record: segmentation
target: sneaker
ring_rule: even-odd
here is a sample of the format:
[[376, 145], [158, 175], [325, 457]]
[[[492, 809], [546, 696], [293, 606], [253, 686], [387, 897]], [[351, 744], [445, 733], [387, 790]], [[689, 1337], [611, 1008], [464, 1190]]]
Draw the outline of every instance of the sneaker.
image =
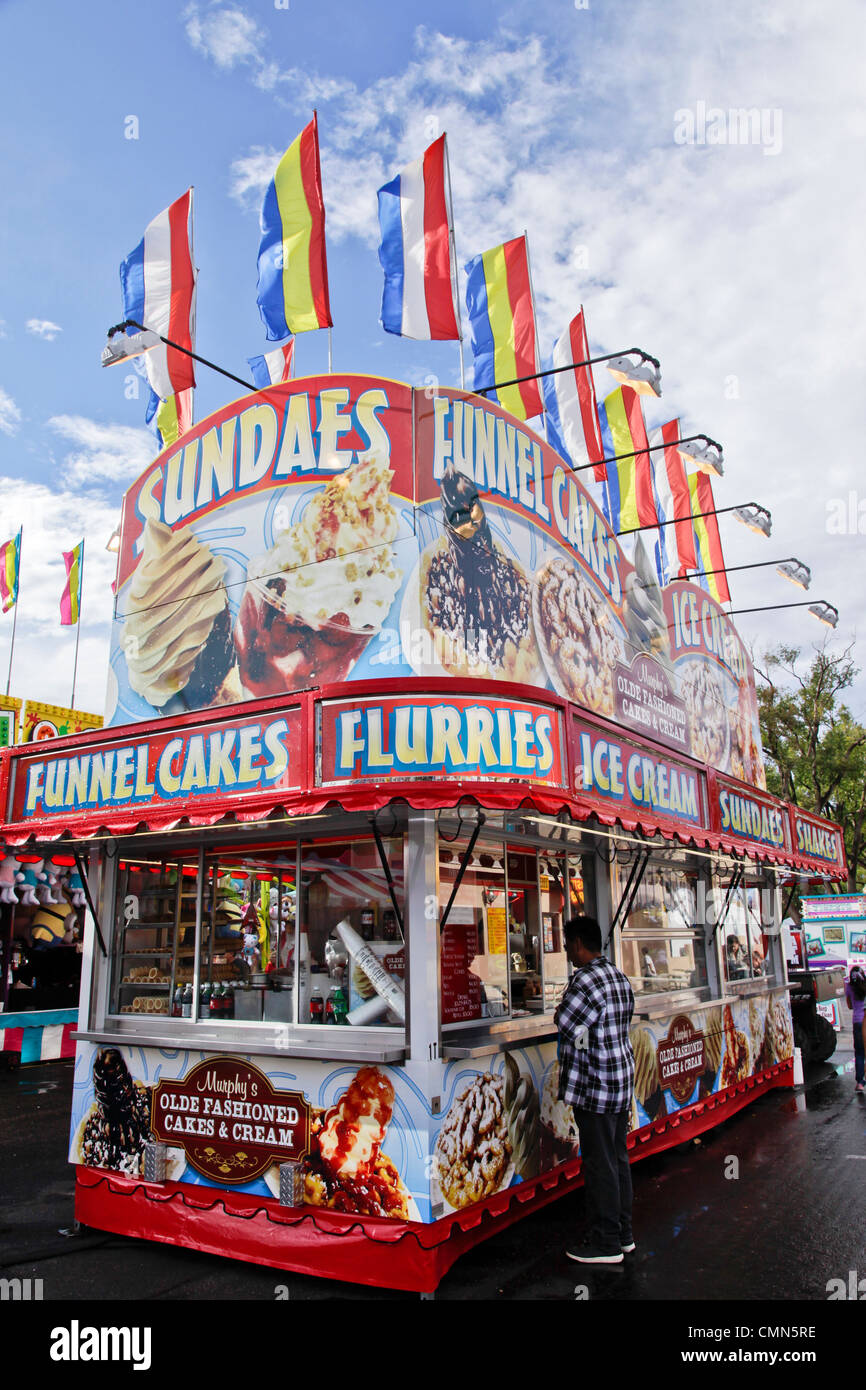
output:
[[862, 1093], [866, 1090], [863, 1083], [858, 1082], [855, 1086], [855, 1092]]
[[636, 1247], [636, 1243], [632, 1237], [627, 1240], [621, 1240], [621, 1250], [623, 1254], [631, 1253], [635, 1251]]
[[602, 1251], [600, 1247], [591, 1245], [583, 1245], [566, 1251], [566, 1255], [570, 1259], [583, 1264], [617, 1264], [623, 1261], [623, 1251], [609, 1252]]

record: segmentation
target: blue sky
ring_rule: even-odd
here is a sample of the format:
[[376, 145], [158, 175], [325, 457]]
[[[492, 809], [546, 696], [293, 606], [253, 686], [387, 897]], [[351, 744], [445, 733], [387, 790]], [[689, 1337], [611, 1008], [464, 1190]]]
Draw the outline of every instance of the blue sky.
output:
[[[725, 443], [727, 475], [716, 487], [718, 506], [758, 499], [774, 512], [774, 537], [765, 543], [728, 521], [721, 524], [729, 564], [796, 555], [814, 566], [813, 595], [839, 604], [841, 641], [855, 639], [866, 602], [852, 581], [862, 562], [863, 535], [828, 532], [829, 509], [859, 487], [864, 339], [862, 256], [862, 117], [858, 79], [864, 65], [862, 11], [852, 0], [821, 10], [805, 5], [733, 2], [713, 9], [679, 0], [537, 0], [507, 4], [276, 1], [67, 5], [0, 4], [0, 164], [4, 201], [0, 245], [0, 538], [26, 528], [12, 693], [67, 703], [73, 639], [55, 618], [63, 577], [60, 553], [86, 534], [88, 543], [78, 704], [100, 711], [104, 693], [113, 560], [105, 552], [124, 488], [149, 460], [144, 394], [129, 400], [128, 373], [98, 367], [106, 328], [120, 317], [118, 266], [156, 213], [194, 184], [199, 351], [239, 374], [265, 341], [255, 301], [258, 205], [275, 161], [318, 107], [337, 369], [364, 369], [421, 383], [428, 374], [458, 382], [457, 346], [390, 339], [378, 325], [381, 283], [376, 251], [376, 188], [443, 130], [448, 131], [460, 259], [528, 229], [543, 351], [583, 302], [594, 350], [642, 346], [661, 359], [665, 396], [647, 411], [650, 425], [676, 416]], [[742, 619], [742, 631], [759, 648], [780, 638], [808, 647], [823, 632], [803, 610]], [[764, 113], [763, 134], [746, 143], [702, 143], [699, 114], [711, 110], [749, 109]], [[735, 607], [799, 598], [770, 569], [731, 577]], [[232, 398], [232, 384], [201, 368], [196, 403], [197, 419]], [[296, 348], [299, 373], [326, 366], [325, 335], [305, 335]], [[0, 670], [5, 678], [11, 615], [0, 619]], [[696, 117], [694, 139], [682, 143], [683, 111]], [[600, 370], [599, 396], [614, 385]]]

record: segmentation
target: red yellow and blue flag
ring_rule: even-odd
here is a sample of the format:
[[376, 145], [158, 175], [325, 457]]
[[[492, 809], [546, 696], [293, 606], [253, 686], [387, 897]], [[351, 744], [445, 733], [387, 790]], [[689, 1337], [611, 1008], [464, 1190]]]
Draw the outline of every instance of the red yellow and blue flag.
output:
[[71, 552], [62, 552], [66, 573], [66, 583], [60, 601], [61, 625], [75, 625], [79, 622], [83, 571], [84, 538]]
[[688, 476], [688, 484], [692, 503], [693, 525], [697, 554], [697, 568], [704, 574], [709, 594], [720, 604], [731, 603], [725, 570], [725, 564], [719, 531], [712, 488], [709, 476], [701, 471]]
[[261, 215], [261, 237], [258, 259], [258, 304], [269, 342], [283, 340], [292, 334], [331, 326], [325, 235], [325, 214], [321, 182], [317, 120], [315, 113], [313, 119], [292, 144], [284, 155], [266, 192]]
[[157, 440], [160, 450], [170, 447], [184, 434], [192, 428], [193, 420], [193, 390], [189, 389], [173, 394], [163, 401], [152, 389], [145, 418]]
[[496, 383], [534, 376], [538, 371], [535, 321], [526, 236], [517, 238], [485, 252], [469, 261], [465, 267], [467, 275], [466, 298], [470, 323], [474, 368], [474, 386], [519, 419], [527, 419], [541, 414], [544, 410], [539, 380], [527, 380], [494, 392], [487, 389]]
[[604, 448], [607, 477], [604, 486], [608, 521], [615, 532], [657, 526], [660, 518], [653, 485], [653, 475], [647, 435], [639, 395], [632, 387], [621, 386], [605, 397], [599, 407], [599, 419]]
[[17, 603], [19, 582], [20, 556], [22, 533], [20, 529], [16, 536], [0, 547], [0, 604], [3, 612], [7, 612]]

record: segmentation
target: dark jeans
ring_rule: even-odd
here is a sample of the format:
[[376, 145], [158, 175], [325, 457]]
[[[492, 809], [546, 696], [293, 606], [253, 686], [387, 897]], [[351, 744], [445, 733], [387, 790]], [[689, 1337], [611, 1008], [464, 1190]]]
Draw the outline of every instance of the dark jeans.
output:
[[578, 1128], [583, 1169], [587, 1220], [586, 1241], [597, 1245], [606, 1253], [619, 1252], [621, 1245], [632, 1240], [632, 1182], [626, 1142], [628, 1130], [629, 1110], [618, 1113], [599, 1113], [582, 1109], [575, 1105], [573, 1109]]
[[855, 1059], [855, 1079], [857, 1083], [862, 1084], [866, 1083], [866, 1077], [864, 1073], [866, 1069], [866, 1056], [864, 1056], [864, 1045], [863, 1024], [854, 1022], [853, 1027], [853, 1036]]

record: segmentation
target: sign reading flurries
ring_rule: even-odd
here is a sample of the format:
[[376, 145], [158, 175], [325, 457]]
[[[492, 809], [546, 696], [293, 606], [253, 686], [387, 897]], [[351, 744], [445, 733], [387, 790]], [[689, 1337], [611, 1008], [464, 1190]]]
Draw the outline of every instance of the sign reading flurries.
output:
[[297, 708], [253, 719], [236, 719], [189, 728], [169, 728], [139, 739], [126, 739], [53, 755], [48, 748], [37, 756], [23, 756], [17, 761], [10, 819], [19, 821], [84, 811], [125, 808], [137, 805], [155, 806], [239, 794], [247, 797], [261, 791], [301, 787], [301, 710]]
[[516, 779], [563, 787], [564, 765], [560, 712], [554, 707], [536, 702], [464, 697], [419, 696], [408, 699], [342, 700], [323, 703], [321, 711], [321, 784], [326, 785], [361, 779], [401, 779], [449, 775], [474, 779]]

